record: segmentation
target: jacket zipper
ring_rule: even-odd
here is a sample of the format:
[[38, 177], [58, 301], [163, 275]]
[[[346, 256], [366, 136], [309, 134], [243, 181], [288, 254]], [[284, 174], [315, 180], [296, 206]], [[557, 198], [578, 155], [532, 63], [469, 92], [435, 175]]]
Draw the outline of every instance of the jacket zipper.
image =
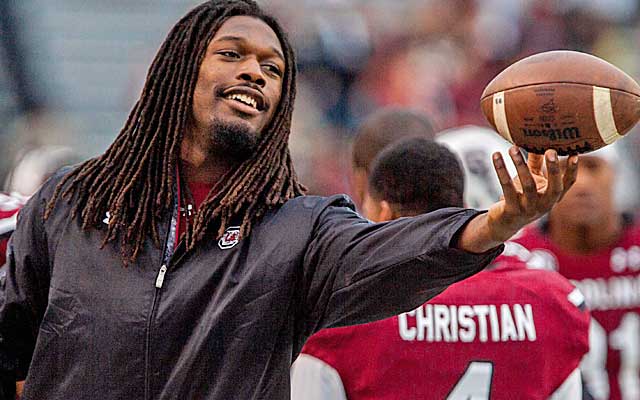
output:
[[145, 340], [144, 383], [144, 400], [150, 400], [150, 357], [151, 331], [153, 318], [155, 313], [160, 292], [164, 282], [165, 275], [168, 269], [168, 265], [171, 257], [171, 253], [173, 249], [167, 249], [170, 240], [174, 240], [175, 232], [175, 218], [172, 216], [169, 227], [162, 250], [163, 262], [155, 279], [155, 288], [151, 311], [150, 312], [147, 321]]
[[[147, 323], [146, 335], [145, 344], [145, 390], [144, 399], [149, 400], [150, 398], [150, 376], [149, 365], [150, 351], [151, 331], [151, 327], [153, 316], [155, 312], [158, 297], [160, 289], [158, 286], [158, 281], [160, 278], [160, 274], [159, 272], [156, 282], [156, 287], [152, 304], [151, 312], [150, 312]], [[166, 271], [166, 266], [164, 263], [159, 271]], [[164, 272], [161, 272], [163, 278], [164, 276]], [[161, 281], [160, 286], [161, 286], [162, 282]]]
[[155, 279], [155, 288], [152, 306], [147, 322], [145, 339], [144, 392], [144, 400], [150, 400], [151, 394], [150, 370], [151, 336], [152, 323], [159, 297], [164, 281], [169, 266], [176, 249], [175, 243], [179, 228], [180, 222], [180, 174], [176, 168], [177, 183], [176, 194], [174, 198], [173, 210], [169, 224], [169, 228], [164, 241], [162, 258], [163, 262]]
[[155, 286], [157, 289], [161, 289], [164, 281], [164, 277], [167, 271], [167, 267], [166, 264], [163, 264], [160, 269], [155, 282]]

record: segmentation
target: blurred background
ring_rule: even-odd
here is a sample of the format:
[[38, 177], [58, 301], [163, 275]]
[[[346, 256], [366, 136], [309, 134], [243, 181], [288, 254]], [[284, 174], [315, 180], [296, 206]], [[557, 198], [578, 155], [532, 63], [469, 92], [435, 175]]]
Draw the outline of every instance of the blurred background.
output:
[[[555, 49], [587, 51], [609, 61], [639, 80], [640, 76], [640, 0], [264, 0], [259, 2], [280, 18], [297, 49], [300, 77], [291, 146], [299, 175], [315, 194], [349, 193], [350, 139], [359, 122], [375, 109], [396, 104], [427, 112], [440, 130], [466, 124], [487, 125], [479, 109], [479, 99], [484, 86], [507, 65], [533, 53]], [[4, 191], [18, 190], [28, 195], [31, 171], [96, 155], [103, 151], [118, 133], [142, 87], [146, 71], [160, 43], [176, 20], [200, 0], [0, 0], [0, 182]], [[624, 141], [631, 167], [637, 168], [640, 155], [640, 134], [632, 132]]]

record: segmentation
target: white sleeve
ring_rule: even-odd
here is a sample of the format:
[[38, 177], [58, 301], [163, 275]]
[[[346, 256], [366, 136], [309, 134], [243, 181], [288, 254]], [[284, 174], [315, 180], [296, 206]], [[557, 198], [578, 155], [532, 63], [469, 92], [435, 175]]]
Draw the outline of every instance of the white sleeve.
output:
[[333, 367], [314, 357], [301, 353], [291, 367], [291, 400], [347, 400], [342, 381], [339, 374]]
[[582, 381], [580, 369], [576, 368], [567, 378], [557, 390], [550, 396], [548, 400], [582, 400]]
[[8, 234], [16, 229], [17, 217], [17, 212], [10, 217], [4, 219], [0, 219], [0, 235]]
[[589, 328], [589, 352], [584, 356], [580, 366], [582, 371], [586, 387], [593, 398], [597, 400], [605, 400], [609, 398], [610, 391], [609, 380], [606, 369], [606, 365], [608, 348], [607, 333], [595, 319], [591, 317], [591, 322]]

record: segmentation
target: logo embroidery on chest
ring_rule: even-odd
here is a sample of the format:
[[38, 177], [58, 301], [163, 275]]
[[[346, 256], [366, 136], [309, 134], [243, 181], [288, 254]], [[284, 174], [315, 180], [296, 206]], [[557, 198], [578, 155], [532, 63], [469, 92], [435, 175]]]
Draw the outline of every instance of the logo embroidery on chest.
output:
[[224, 250], [225, 249], [229, 249], [235, 246], [239, 242], [240, 238], [240, 228], [241, 227], [237, 226], [227, 228], [223, 235], [218, 242], [219, 247]]

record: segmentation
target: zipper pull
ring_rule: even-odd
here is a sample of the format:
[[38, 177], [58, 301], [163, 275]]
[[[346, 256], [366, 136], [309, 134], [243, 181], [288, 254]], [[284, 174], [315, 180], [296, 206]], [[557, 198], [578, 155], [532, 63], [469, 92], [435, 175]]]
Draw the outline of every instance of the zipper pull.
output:
[[160, 269], [156, 279], [155, 284], [156, 288], [161, 289], [164, 281], [165, 272], [166, 274], [167, 270], [166, 264], [163, 264]]

